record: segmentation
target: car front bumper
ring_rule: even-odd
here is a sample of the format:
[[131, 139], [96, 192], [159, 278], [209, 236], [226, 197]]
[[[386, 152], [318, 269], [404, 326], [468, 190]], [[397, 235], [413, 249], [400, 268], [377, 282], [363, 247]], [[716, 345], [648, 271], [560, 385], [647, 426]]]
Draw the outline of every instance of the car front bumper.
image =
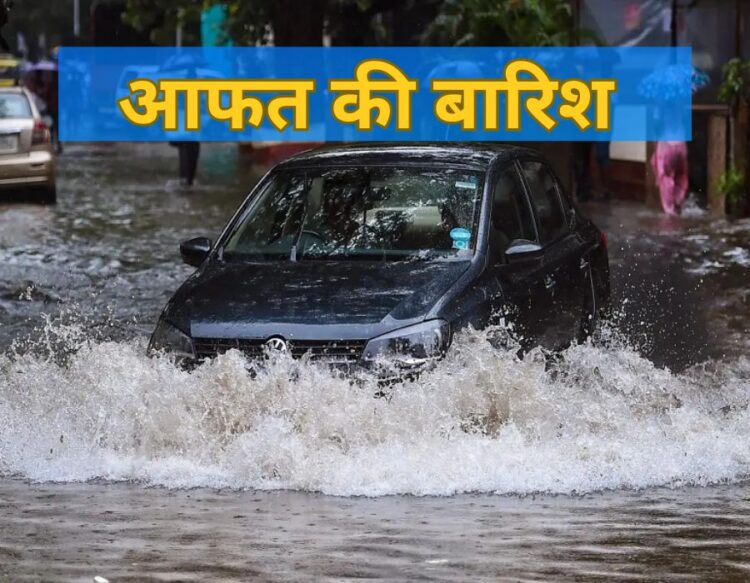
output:
[[[247, 370], [253, 376], [265, 369], [278, 357], [291, 358], [295, 363], [302, 364], [307, 363], [328, 368], [334, 375], [357, 382], [375, 381], [382, 384], [389, 384], [415, 379], [425, 372], [433, 369], [437, 361], [433, 361], [413, 366], [400, 366], [371, 362], [361, 357], [353, 358], [328, 358], [311, 353], [301, 354], [288, 353], [284, 355], [276, 355], [269, 353], [248, 352], [236, 347], [232, 347], [244, 356], [247, 362]], [[192, 357], [188, 356], [180, 356], [176, 358], [176, 364], [184, 370], [191, 371], [221, 355], [224, 351], [212, 354]], [[159, 352], [150, 351], [151, 357]]]

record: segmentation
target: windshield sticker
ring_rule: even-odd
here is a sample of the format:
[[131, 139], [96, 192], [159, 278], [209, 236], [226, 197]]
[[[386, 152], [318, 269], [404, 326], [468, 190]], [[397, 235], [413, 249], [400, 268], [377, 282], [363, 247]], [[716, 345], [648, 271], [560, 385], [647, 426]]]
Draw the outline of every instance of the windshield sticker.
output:
[[471, 237], [471, 233], [468, 229], [462, 228], [454, 228], [450, 233], [451, 238], [453, 241], [453, 248], [459, 250], [468, 250]]
[[458, 181], [454, 184], [456, 188], [467, 189], [476, 189], [476, 184], [473, 182], [462, 181]]

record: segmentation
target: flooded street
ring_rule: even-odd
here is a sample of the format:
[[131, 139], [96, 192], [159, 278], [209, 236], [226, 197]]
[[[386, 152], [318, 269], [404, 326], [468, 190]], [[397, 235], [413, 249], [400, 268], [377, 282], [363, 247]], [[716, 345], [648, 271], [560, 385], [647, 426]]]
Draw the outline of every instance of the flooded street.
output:
[[196, 581], [265, 580], [288, 581], [385, 579], [395, 581], [436, 580], [460, 581], [545, 580], [747, 580], [750, 563], [750, 504], [738, 489], [725, 487], [596, 494], [578, 498], [546, 497], [457, 496], [448, 499], [403, 497], [338, 499], [315, 494], [196, 491], [168, 491], [120, 485], [29, 486], [5, 482], [1, 486], [4, 536], [11, 538], [2, 548], [6, 580], [56, 581], [61, 580], [90, 581], [103, 574], [113, 581]]
[[3, 319], [0, 340], [4, 344], [26, 334], [43, 313], [54, 313], [59, 309], [85, 314], [102, 323], [104, 313], [113, 310], [122, 337], [129, 338], [149, 330], [172, 291], [191, 271], [180, 262], [176, 241], [199, 232], [215, 236], [238, 206], [253, 183], [259, 178], [248, 165], [240, 162], [232, 145], [203, 148], [202, 175], [204, 186], [198, 185], [189, 191], [182, 190], [177, 182], [177, 150], [164, 144], [116, 145], [101, 144], [84, 147], [72, 145], [61, 160], [60, 203], [56, 208], [0, 204], [0, 315]]
[[608, 234], [617, 316], [602, 345], [572, 347], [553, 371], [537, 353], [519, 363], [513, 353], [492, 350], [482, 334], [465, 334], [438, 369], [395, 389], [387, 399], [373, 399], [374, 386], [354, 386], [311, 364], [281, 361], [251, 379], [239, 354], [227, 354], [189, 373], [143, 355], [147, 337], [165, 301], [191, 270], [179, 262], [178, 242], [200, 234], [215, 237], [259, 175], [230, 145], [205, 148], [197, 187], [185, 192], [175, 184], [176, 154], [168, 145], [72, 146], [61, 160], [60, 203], [55, 209], [0, 203], [0, 391], [0, 581], [145, 581], [261, 580], [292, 581], [372, 579], [417, 580], [746, 580], [750, 575], [750, 285], [750, 220], [728, 222], [690, 208], [684, 217], [667, 219], [638, 205], [593, 203], [586, 209]]

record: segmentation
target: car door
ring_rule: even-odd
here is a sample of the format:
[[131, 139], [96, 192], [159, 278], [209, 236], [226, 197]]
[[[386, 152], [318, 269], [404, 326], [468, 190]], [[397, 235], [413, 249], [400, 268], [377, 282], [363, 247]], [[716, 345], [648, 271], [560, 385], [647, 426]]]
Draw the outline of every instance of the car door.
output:
[[489, 259], [497, 291], [491, 298], [496, 323], [504, 318], [512, 327], [513, 335], [525, 349], [537, 343], [545, 330], [540, 317], [552, 309], [549, 303], [550, 297], [544, 285], [545, 266], [542, 258], [522, 263], [508, 264], [505, 252], [513, 241], [522, 240], [537, 243], [538, 237], [531, 206], [526, 193], [518, 164], [514, 162], [498, 170], [494, 177], [488, 247]]
[[519, 165], [533, 205], [540, 241], [544, 249], [543, 277], [549, 311], [540, 315], [540, 344], [549, 349], [563, 348], [577, 338], [583, 315], [585, 266], [582, 260], [582, 243], [577, 235], [570, 227], [570, 216], [566, 215], [565, 208], [562, 203], [560, 186], [555, 176], [546, 164], [538, 160], [522, 160]]

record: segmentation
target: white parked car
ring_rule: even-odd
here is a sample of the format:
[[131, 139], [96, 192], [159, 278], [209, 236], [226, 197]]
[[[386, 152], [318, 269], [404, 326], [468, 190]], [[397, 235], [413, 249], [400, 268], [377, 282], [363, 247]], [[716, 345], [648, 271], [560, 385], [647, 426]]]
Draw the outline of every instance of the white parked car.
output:
[[13, 200], [41, 202], [45, 204], [54, 204], [56, 200], [56, 156], [49, 127], [41, 115], [30, 92], [21, 87], [0, 87], [0, 198]]

